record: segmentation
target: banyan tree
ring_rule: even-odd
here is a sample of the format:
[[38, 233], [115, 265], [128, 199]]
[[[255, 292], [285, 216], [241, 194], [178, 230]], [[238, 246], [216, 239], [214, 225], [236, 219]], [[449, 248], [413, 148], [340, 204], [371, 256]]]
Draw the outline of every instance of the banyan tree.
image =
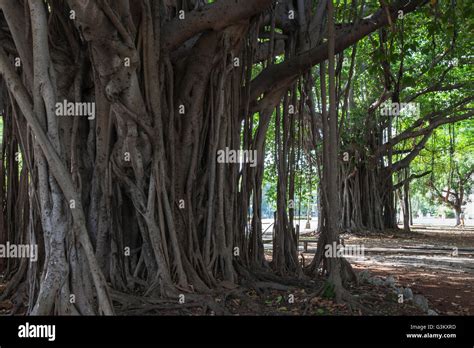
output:
[[[114, 301], [120, 301], [120, 294], [135, 292], [152, 297], [174, 298], [182, 294], [207, 294], [239, 284], [290, 277], [313, 278], [325, 273], [339, 300], [348, 298], [344, 285], [355, 277], [346, 259], [327, 259], [322, 251], [327, 243], [338, 242], [340, 230], [394, 228], [394, 184], [392, 174], [407, 165], [426, 142], [435, 127], [453, 121], [452, 113], [473, 99], [462, 100], [449, 110], [423, 116], [412, 128], [382, 144], [380, 122], [372, 116], [383, 101], [400, 102], [400, 85], [389, 76], [384, 82], [384, 93], [368, 110], [363, 146], [342, 141], [350, 106], [351, 83], [354, 79], [354, 61], [358, 41], [374, 33], [387, 37], [387, 31], [428, 2], [424, 0], [348, 1], [334, 6], [332, 0], [115, 0], [0, 0], [0, 113], [3, 123], [0, 174], [1, 186], [0, 242], [38, 244], [39, 260], [7, 259], [1, 265], [9, 285], [0, 297], [5, 298], [22, 288], [28, 299], [28, 314], [114, 314]], [[300, 267], [293, 208], [288, 202], [295, 197], [295, 160], [312, 162], [311, 173], [319, 178], [321, 190], [321, 238], [312, 264]], [[271, 148], [277, 165], [277, 203], [271, 261], [265, 257], [262, 236], [262, 210], [265, 155]], [[414, 151], [401, 160], [385, 163], [396, 143], [411, 138], [419, 139]], [[256, 153], [256, 163], [218, 160], [217, 152], [224, 149]], [[274, 142], [265, 141], [270, 127], [276, 132]], [[458, 113], [458, 120], [471, 116]]]

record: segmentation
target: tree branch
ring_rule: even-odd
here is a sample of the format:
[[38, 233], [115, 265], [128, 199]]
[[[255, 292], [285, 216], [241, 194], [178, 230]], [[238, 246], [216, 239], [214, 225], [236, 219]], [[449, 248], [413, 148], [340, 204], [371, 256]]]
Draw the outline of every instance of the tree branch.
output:
[[[283, 81], [291, 81], [298, 76], [302, 74], [315, 65], [325, 61], [328, 57], [328, 45], [327, 42], [302, 53], [289, 60], [277, 65], [271, 65], [264, 70], [252, 81], [251, 88], [251, 100], [255, 101], [262, 95]], [[363, 19], [348, 32], [345, 30], [338, 30], [335, 42], [335, 53], [337, 54], [376, 30], [388, 24], [388, 18], [384, 9], [380, 9], [375, 13], [367, 18]], [[403, 11], [404, 15], [415, 10], [420, 6], [426, 4], [426, 0], [400, 0], [390, 7], [391, 20], [396, 21], [398, 11]]]
[[409, 176], [409, 177], [394, 185], [392, 189], [395, 190], [396, 190], [402, 187], [407, 181], [410, 182], [415, 179], [423, 177], [430, 174], [433, 171], [429, 170], [431, 171], [426, 171], [422, 173], [418, 174], [413, 174]]
[[271, 5], [272, 0], [221, 0], [212, 4], [206, 5], [200, 9], [185, 13], [185, 21], [176, 17], [165, 25], [162, 32], [162, 48], [167, 51], [171, 51], [195, 35], [206, 30], [220, 30], [229, 25], [239, 21], [248, 19], [253, 16], [262, 12]]
[[[470, 96], [465, 98], [458, 102], [443, 110], [433, 112], [415, 121], [411, 126], [401, 133], [399, 134], [377, 149], [375, 156], [380, 156], [384, 154], [392, 147], [404, 140], [424, 135], [438, 127], [445, 124], [457, 122], [471, 117], [474, 113], [473, 109], [468, 109], [467, 113], [451, 117], [447, 117], [449, 114], [454, 113], [456, 108], [463, 106], [474, 100], [474, 96]], [[429, 122], [429, 125], [423, 128], [416, 129], [422, 126], [424, 122]]]

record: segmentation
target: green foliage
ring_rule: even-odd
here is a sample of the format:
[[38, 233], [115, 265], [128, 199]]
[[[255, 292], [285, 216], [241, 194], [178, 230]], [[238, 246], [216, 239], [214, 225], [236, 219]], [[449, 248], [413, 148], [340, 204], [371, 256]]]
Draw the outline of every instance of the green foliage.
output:
[[322, 294], [322, 298], [328, 299], [332, 299], [335, 298], [335, 291], [334, 284], [327, 282], [326, 282], [324, 286], [324, 289]]
[[[364, 161], [370, 159], [374, 149], [370, 143], [368, 131], [373, 125], [381, 135], [387, 127], [388, 118], [377, 111], [369, 117], [368, 110], [383, 94], [386, 81], [383, 66], [387, 65], [391, 75], [390, 92], [396, 88], [396, 81], [400, 75], [399, 98], [400, 102], [411, 100], [419, 105], [419, 114], [403, 111], [392, 119], [392, 137], [409, 130], [416, 121], [434, 112], [444, 110], [473, 95], [474, 80], [472, 34], [474, 30], [474, 3], [469, 0], [453, 1], [433, 1], [395, 23], [392, 28], [388, 27], [373, 33], [339, 55], [336, 60], [340, 64], [339, 94], [340, 98], [339, 115], [341, 119], [344, 100], [344, 89], [350, 76], [352, 50], [356, 49], [355, 64], [348, 101], [348, 109], [340, 131], [341, 139], [340, 151], [358, 152]], [[430, 184], [442, 189], [449, 184], [451, 188], [459, 189], [450, 177], [452, 171], [459, 172], [461, 176], [469, 172], [473, 165], [474, 120], [470, 118], [454, 125], [454, 151], [451, 150], [448, 123], [434, 131], [425, 147], [410, 164], [409, 173], [414, 174], [432, 170], [433, 174], [414, 180], [411, 184], [414, 211], [420, 210], [424, 214], [435, 214], [440, 203], [434, 199]], [[301, 197], [302, 206], [316, 202], [318, 178], [314, 161], [310, 164], [308, 159], [320, 149], [307, 149], [301, 158], [296, 175], [296, 208]], [[275, 114], [267, 135], [264, 181], [265, 185], [264, 199], [268, 212], [276, 208], [276, 185], [277, 179], [274, 150], [275, 138]], [[421, 135], [400, 142], [394, 146], [392, 162], [400, 161], [423, 139]], [[351, 2], [337, 2], [336, 7], [336, 23], [351, 23]], [[319, 67], [315, 66], [312, 71], [315, 83], [314, 91], [318, 100]], [[379, 10], [380, 2], [370, 1], [365, 4], [367, 13]], [[455, 117], [473, 108], [472, 102], [448, 116]], [[252, 75], [256, 76], [262, 69], [262, 64], [256, 64]], [[463, 188], [467, 195], [472, 189], [472, 179]], [[418, 130], [429, 125], [428, 119], [411, 130]], [[400, 180], [402, 176], [395, 172], [394, 181]], [[315, 112], [320, 112], [317, 102]], [[456, 85], [456, 88], [442, 88]]]

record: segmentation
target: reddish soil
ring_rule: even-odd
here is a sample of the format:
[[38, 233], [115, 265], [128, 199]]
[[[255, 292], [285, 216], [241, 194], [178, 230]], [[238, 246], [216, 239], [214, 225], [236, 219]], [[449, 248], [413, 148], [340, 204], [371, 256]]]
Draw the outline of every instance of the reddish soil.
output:
[[[452, 268], [441, 266], [437, 268], [432, 262], [439, 261], [440, 257], [435, 255], [423, 259], [419, 265], [392, 265], [376, 261], [371, 264], [353, 262], [354, 268], [359, 270], [368, 269], [371, 273], [384, 277], [391, 275], [397, 280], [399, 286], [410, 287], [414, 294], [418, 293], [424, 295], [428, 300], [431, 308], [444, 315], [474, 315], [474, 252], [467, 252], [463, 256], [464, 261]], [[422, 228], [414, 228], [412, 233], [395, 233], [374, 237], [354, 237], [346, 239], [346, 243], [354, 244], [361, 243], [367, 246], [412, 246], [428, 245], [436, 247], [463, 248], [474, 249], [474, 230], [460, 230], [452, 228], [443, 230]], [[453, 256], [453, 262], [457, 257]]]

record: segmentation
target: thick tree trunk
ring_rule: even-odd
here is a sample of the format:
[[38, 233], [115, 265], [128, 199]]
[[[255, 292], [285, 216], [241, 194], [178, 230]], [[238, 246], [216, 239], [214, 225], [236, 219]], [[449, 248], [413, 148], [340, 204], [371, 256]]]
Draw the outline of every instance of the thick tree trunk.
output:
[[462, 212], [461, 206], [457, 205], [459, 206], [455, 206], [454, 209], [455, 216], [456, 222], [456, 226], [457, 226], [461, 225], [461, 221], [460, 216]]
[[409, 181], [407, 177], [406, 176], [406, 180], [403, 186], [403, 220], [404, 230], [406, 231], [410, 231], [410, 219], [411, 211], [410, 213], [409, 194]]

